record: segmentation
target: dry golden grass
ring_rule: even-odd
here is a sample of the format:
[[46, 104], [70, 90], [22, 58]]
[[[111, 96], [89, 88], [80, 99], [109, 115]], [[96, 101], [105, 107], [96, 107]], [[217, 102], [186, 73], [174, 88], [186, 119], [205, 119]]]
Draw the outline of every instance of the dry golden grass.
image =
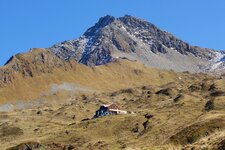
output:
[[70, 83], [85, 87], [94, 91], [99, 92], [103, 92], [117, 90], [123, 88], [133, 87], [140, 86], [146, 84], [156, 85], [160, 85], [178, 80], [179, 75], [172, 72], [166, 71], [160, 71], [156, 69], [152, 69], [148, 68], [142, 64], [126, 60], [122, 60], [115, 62], [111, 63], [104, 66], [99, 66], [92, 68], [87, 67], [83, 65], [74, 63], [73, 69], [65, 71], [61, 68], [55, 68], [51, 73], [47, 73], [32, 77], [24, 77], [20, 74], [16, 75], [16, 77], [12, 84], [10, 84], [3, 88], [0, 88], [0, 103], [11, 102], [15, 102], [19, 100], [30, 100], [40, 98], [40, 95], [47, 94], [50, 92], [50, 85], [55, 84]]
[[[70, 145], [77, 149], [126, 149], [165, 150], [169, 149], [173, 150], [188, 149], [201, 149], [205, 148], [214, 149], [221, 147], [225, 138], [224, 118], [225, 114], [224, 107], [224, 96], [220, 95], [210, 96], [212, 92], [218, 91], [225, 91], [224, 79], [215, 79], [211, 77], [199, 74], [198, 75], [182, 74], [182, 78], [188, 83], [183, 85], [183, 80], [178, 80], [175, 82], [158, 86], [156, 85], [149, 85], [100, 93], [80, 95], [73, 97], [71, 103], [62, 105], [49, 103], [43, 107], [28, 109], [6, 113], [0, 113], [1, 117], [7, 122], [6, 126], [9, 132], [14, 127], [22, 129], [23, 134], [13, 134], [6, 136], [0, 136], [0, 139], [2, 148], [6, 148], [30, 141], [38, 142], [45, 146], [51, 146], [55, 143], [62, 146], [66, 145]], [[86, 121], [80, 121], [86, 118], [91, 118], [94, 114], [96, 109], [102, 104], [116, 102], [122, 109], [135, 112], [135, 114], [110, 116]], [[214, 107], [209, 111], [205, 111], [207, 100], [214, 98]], [[154, 118], [146, 119], [144, 114], [151, 114]], [[178, 94], [183, 94], [177, 101], [174, 101]], [[202, 85], [195, 89], [189, 88], [194, 85]], [[157, 92], [163, 89], [171, 89], [166, 92]], [[216, 88], [214, 89], [210, 88], [213, 83]], [[36, 112], [41, 111], [41, 113]]]

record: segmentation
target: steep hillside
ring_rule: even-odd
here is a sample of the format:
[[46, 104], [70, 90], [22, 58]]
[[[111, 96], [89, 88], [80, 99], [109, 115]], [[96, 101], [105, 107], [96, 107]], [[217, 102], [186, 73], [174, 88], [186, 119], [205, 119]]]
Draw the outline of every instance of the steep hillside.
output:
[[53, 69], [58, 68], [60, 68], [65, 69], [69, 67], [68, 64], [70, 63], [66, 62], [65, 62], [54, 55], [53, 56], [52, 52], [48, 51], [45, 49], [32, 49], [30, 52], [22, 54], [18, 54], [14, 56], [9, 59], [5, 66], [0, 68], [0, 87], [4, 87], [4, 85], [6, 85], [13, 82], [13, 81], [19, 77], [24, 77], [24, 78], [28, 77], [32, 77], [40, 75], [44, 73], [51, 73]]

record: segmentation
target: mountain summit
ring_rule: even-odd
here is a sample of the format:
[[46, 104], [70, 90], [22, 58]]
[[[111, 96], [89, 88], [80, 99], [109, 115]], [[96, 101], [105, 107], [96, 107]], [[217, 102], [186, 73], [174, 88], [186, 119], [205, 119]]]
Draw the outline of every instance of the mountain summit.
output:
[[49, 48], [52, 52], [60, 58], [65, 60], [74, 59], [78, 62], [89, 66], [102, 65], [115, 60], [116, 58], [123, 57], [134, 60], [138, 60], [147, 65], [158, 68], [165, 69], [172, 69], [176, 71], [187, 71], [196, 72], [208, 70], [218, 57], [225, 56], [220, 52], [211, 49], [201, 48], [196, 46], [192, 46], [169, 33], [160, 29], [151, 23], [135, 17], [127, 15], [117, 18], [108, 15], [101, 18], [94, 26], [90, 28], [79, 38], [75, 40], [67, 41], [57, 44]]
[[[213, 72], [224, 71], [225, 65], [225, 52], [217, 51], [216, 50], [192, 46], [169, 33], [162, 30], [153, 24], [141, 19], [128, 15], [118, 18], [108, 15], [104, 17], [101, 17], [95, 25], [87, 30], [80, 38], [73, 40], [66, 41], [56, 44], [49, 48], [44, 49], [51, 52], [63, 61], [67, 61], [74, 60], [85, 65], [90, 66], [104, 65], [105, 64], [114, 61], [119, 58], [125, 58], [139, 61], [148, 66], [162, 69], [178, 71], [203, 72]], [[7, 64], [11, 62], [11, 58], [7, 63]]]

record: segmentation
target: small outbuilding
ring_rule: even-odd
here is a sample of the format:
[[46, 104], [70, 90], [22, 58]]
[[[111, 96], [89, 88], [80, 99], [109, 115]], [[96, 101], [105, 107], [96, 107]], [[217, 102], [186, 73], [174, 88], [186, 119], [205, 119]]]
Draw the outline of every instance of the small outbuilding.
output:
[[100, 106], [100, 107], [96, 112], [96, 113], [93, 118], [96, 118], [109, 115], [125, 114], [127, 114], [127, 111], [121, 110], [118, 105], [117, 105], [113, 103], [113, 104], [108, 105], [104, 105]]

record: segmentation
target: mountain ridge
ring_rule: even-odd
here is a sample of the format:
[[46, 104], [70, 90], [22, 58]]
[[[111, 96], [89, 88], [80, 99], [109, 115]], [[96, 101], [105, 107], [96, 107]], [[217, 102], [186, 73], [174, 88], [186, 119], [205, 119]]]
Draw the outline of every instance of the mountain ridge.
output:
[[[141, 19], [127, 15], [118, 18], [108, 15], [104, 17], [101, 17], [97, 23], [86, 31], [80, 38], [56, 44], [49, 48], [43, 48], [42, 50], [49, 54], [51, 52], [51, 56], [53, 59], [60, 58], [52, 64], [48, 60], [44, 60], [44, 52], [38, 56], [40, 58], [39, 63], [49, 63], [51, 64], [49, 68], [58, 66], [59, 61], [63, 67], [64, 61], [69, 62], [72, 60], [88, 66], [103, 65], [113, 61], [119, 58], [126, 58], [132, 60], [137, 60], [148, 66], [161, 69], [180, 71], [201, 72], [223, 72], [225, 65], [225, 52], [216, 51], [212, 49], [202, 48], [195, 46], [191, 46], [187, 43], [177, 38], [170, 33], [161, 30], [153, 24]], [[30, 52], [16, 55], [11, 57], [0, 70], [1, 78], [1, 82], [7, 83], [14, 79], [13, 74], [20, 69], [25, 74], [29, 76], [33, 76], [32, 72], [39, 67], [30, 67], [33, 61], [29, 62], [22, 62], [22, 66], [19, 58], [23, 58], [23, 56], [28, 55], [28, 57], [33, 57], [32, 51], [36, 51], [32, 48]], [[44, 70], [39, 69], [38, 74]], [[30, 68], [34, 69], [30, 72]], [[51, 61], [50, 56], [48, 57]]]

